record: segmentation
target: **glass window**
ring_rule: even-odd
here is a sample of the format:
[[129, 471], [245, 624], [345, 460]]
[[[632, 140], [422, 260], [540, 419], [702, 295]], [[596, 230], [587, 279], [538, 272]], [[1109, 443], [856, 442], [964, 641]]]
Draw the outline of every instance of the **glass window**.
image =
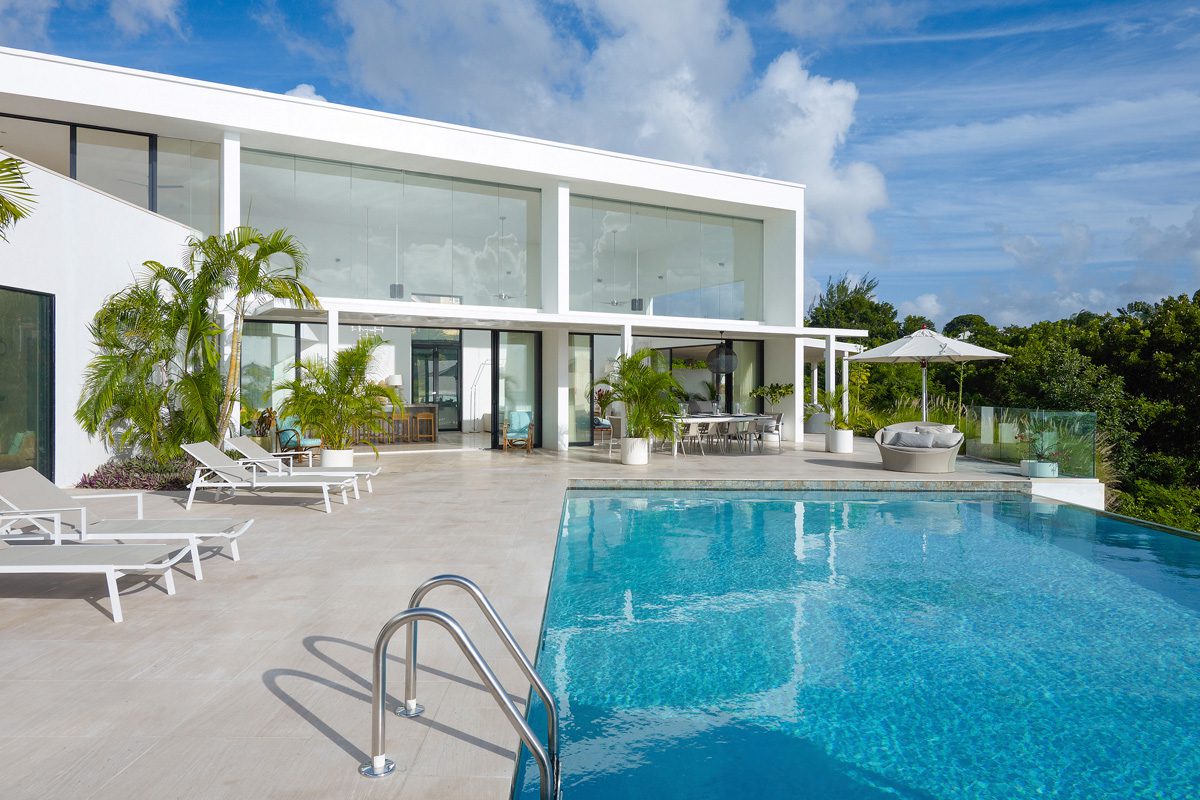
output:
[[66, 176], [70, 175], [70, 129], [68, 125], [22, 119], [0, 115], [0, 147], [24, 161], [38, 165]]
[[0, 421], [0, 471], [33, 467], [53, 481], [53, 397], [52, 393], [54, 336], [53, 329], [53, 297], [0, 287]]
[[75, 178], [83, 183], [144, 208], [149, 208], [149, 136], [123, 133], [79, 127], [76, 132]]
[[159, 137], [157, 141], [157, 212], [198, 230], [204, 237], [219, 232], [219, 174], [220, 146], [214, 143]]
[[245, 222], [265, 230], [288, 228], [309, 252], [308, 282], [319, 295], [400, 299], [411, 301], [536, 308], [540, 303], [540, 192], [530, 189], [243, 150], [242, 167], [242, 212]]
[[572, 309], [707, 318], [760, 320], [762, 316], [763, 222], [582, 196], [572, 196], [570, 218], [570, 293]]
[[243, 328], [241, 374], [241, 402], [247, 416], [255, 416], [258, 411], [267, 408], [278, 408], [285, 394], [273, 388], [277, 383], [294, 377], [296, 360], [296, 323], [279, 323], [247, 321]]
[[760, 355], [762, 348], [762, 342], [737, 340], [733, 342], [733, 350], [738, 359], [738, 366], [732, 376], [732, 402], [735, 411], [754, 412], [762, 411], [762, 401], [749, 393], [762, 384], [762, 365]]

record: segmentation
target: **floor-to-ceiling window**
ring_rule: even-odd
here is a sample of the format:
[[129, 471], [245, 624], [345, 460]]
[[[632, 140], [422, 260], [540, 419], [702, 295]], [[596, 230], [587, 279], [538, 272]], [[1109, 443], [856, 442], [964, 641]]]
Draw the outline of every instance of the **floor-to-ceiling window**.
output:
[[568, 440], [570, 445], [588, 445], [594, 443], [593, 419], [600, 411], [595, 401], [595, 385], [610, 372], [621, 347], [621, 336], [608, 334], [569, 334], [569, 403], [571, 408]]
[[242, 222], [266, 230], [285, 227], [303, 243], [309, 254], [306, 281], [320, 295], [490, 306], [539, 308], [540, 304], [541, 192], [533, 189], [257, 151], [242, 152]]
[[763, 312], [763, 225], [761, 221], [583, 196], [572, 196], [570, 206], [570, 308], [575, 310], [761, 321]]
[[493, 447], [499, 446], [502, 427], [512, 412], [521, 412], [529, 414], [534, 423], [534, 446], [540, 447], [542, 442], [541, 387], [541, 334], [536, 332], [496, 331], [493, 335]]
[[53, 351], [54, 345], [53, 296], [0, 287], [0, 471], [33, 467], [53, 481]]
[[112, 130], [50, 120], [29, 119], [0, 114], [0, 146], [21, 159], [76, 179], [92, 187], [195, 228], [203, 235], [211, 235], [219, 231], [219, 144], [156, 136], [152, 134]]

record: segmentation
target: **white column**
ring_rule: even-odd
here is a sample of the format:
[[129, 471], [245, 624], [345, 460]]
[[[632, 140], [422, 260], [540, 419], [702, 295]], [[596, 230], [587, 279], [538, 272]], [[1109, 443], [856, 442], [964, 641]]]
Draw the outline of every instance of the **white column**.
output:
[[811, 366], [810, 391], [811, 401], [814, 404], [818, 402], [818, 394], [819, 366], [818, 362], [813, 362]]
[[849, 379], [849, 359], [847, 355], [844, 355], [842, 361], [842, 404], [843, 414], [849, 415], [849, 388], [850, 384]]
[[339, 346], [339, 311], [336, 309], [327, 309], [328, 343], [327, 362], [332, 363]]
[[826, 336], [825, 361], [825, 392], [831, 397], [835, 390], [836, 380], [836, 366], [835, 349], [836, 337], [832, 335]]
[[222, 137], [220, 163], [221, 174], [220, 195], [220, 225], [222, 233], [228, 233], [240, 225], [241, 206], [240, 197], [240, 134], [235, 132], [225, 132]]
[[625, 355], [631, 355], [633, 351], [633, 345], [632, 328], [631, 324], [625, 324], [622, 329], [622, 345], [621, 352]]
[[570, 236], [569, 224], [570, 214], [570, 185], [561, 181], [554, 184], [543, 186], [541, 282], [541, 308], [548, 313], [564, 313], [569, 310]]
[[549, 450], [567, 451], [569, 444], [569, 423], [572, 410], [570, 405], [569, 382], [568, 332], [560, 327], [543, 331], [542, 337], [543, 358], [542, 367], [542, 448]]
[[792, 383], [797, 389], [792, 396], [785, 398], [776, 406], [769, 407], [768, 411], [780, 412], [784, 413], [783, 426], [784, 438], [788, 441], [803, 441], [803, 419], [805, 366], [804, 361], [803, 340], [798, 338], [778, 337], [764, 340], [764, 383]]

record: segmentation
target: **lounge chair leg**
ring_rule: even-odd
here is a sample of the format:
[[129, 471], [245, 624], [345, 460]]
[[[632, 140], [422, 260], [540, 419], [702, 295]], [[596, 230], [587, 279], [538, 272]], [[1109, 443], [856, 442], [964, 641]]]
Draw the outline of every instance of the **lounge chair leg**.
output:
[[114, 570], [109, 569], [105, 573], [110, 600], [110, 605], [113, 619], [115, 623], [119, 623], [123, 621], [123, 617], [116, 579], [116, 575]]
[[172, 566], [167, 566], [163, 572], [163, 576], [166, 592], [169, 595], [175, 595], [176, 591], [174, 580]]
[[191, 554], [191, 558], [194, 570], [194, 577], [197, 582], [203, 580], [202, 569], [199, 550], [199, 540], [193, 539], [190, 546]]
[[360, 498], [358, 481], [356, 477], [353, 482], [353, 490], [355, 499], [359, 500]]
[[240, 557], [237, 540], [235, 539], [228, 540], [230, 549], [230, 553], [233, 561], [239, 561]]
[[[343, 485], [341, 489], [341, 496], [343, 501], [343, 505], [348, 505], [348, 495], [346, 487]], [[355, 480], [353, 484], [355, 492], [356, 499], [358, 498], [357, 485], [357, 480]]]
[[324, 504], [326, 513], [331, 513], [332, 511], [329, 497], [328, 486], [323, 484], [322, 488]]
[[367, 489], [368, 493], [373, 493], [373, 488], [371, 476], [367, 474], [366, 480]]
[[190, 510], [192, 506], [197, 487], [194, 481], [190, 487], [188, 499], [184, 510]]

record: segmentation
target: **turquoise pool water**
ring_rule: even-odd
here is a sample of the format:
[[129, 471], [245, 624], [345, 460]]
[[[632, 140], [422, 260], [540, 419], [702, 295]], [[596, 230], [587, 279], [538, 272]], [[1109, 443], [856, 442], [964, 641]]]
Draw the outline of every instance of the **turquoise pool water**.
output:
[[[564, 800], [644, 798], [1177, 798], [1200, 797], [1200, 542], [1081, 510], [1010, 495], [791, 493], [571, 493], [566, 501], [537, 665], [560, 705]], [[537, 771], [527, 757], [516, 775], [516, 797], [536, 798]], [[542, 709], [535, 703], [529, 718], [542, 731]]]

